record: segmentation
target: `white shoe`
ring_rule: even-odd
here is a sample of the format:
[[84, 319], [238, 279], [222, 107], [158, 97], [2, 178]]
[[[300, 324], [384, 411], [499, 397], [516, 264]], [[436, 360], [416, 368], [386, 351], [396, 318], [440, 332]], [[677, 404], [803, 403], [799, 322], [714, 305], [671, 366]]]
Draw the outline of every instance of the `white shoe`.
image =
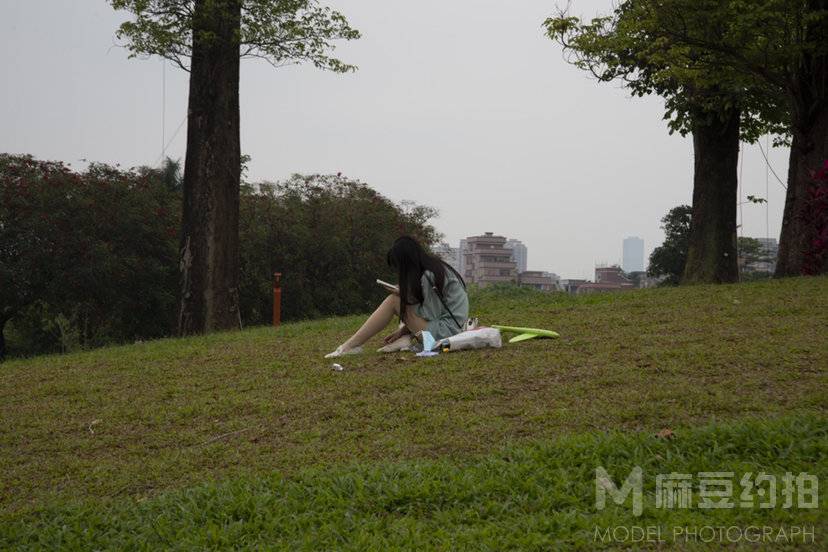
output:
[[358, 354], [363, 352], [363, 348], [360, 346], [350, 349], [343, 351], [341, 344], [336, 350], [330, 353], [326, 354], [324, 358], [333, 358], [341, 356], [354, 354]]
[[409, 350], [411, 343], [411, 334], [402, 336], [396, 340], [384, 346], [377, 350], [377, 352], [385, 353], [389, 353]]

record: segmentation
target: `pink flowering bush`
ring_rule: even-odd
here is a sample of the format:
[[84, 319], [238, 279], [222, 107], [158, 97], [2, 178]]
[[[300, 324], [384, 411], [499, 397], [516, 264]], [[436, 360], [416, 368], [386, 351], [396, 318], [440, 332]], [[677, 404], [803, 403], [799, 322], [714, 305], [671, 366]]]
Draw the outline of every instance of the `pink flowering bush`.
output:
[[180, 194], [163, 181], [160, 171], [148, 169], [127, 171], [101, 164], [92, 164], [83, 172], [74, 171], [62, 163], [37, 160], [29, 156], [0, 155], [0, 355], [3, 351], [3, 328], [11, 321], [17, 352], [28, 354], [168, 335], [173, 321], [177, 281], [177, 259]]
[[822, 273], [828, 259], [828, 159], [821, 168], [813, 173], [813, 183], [807, 190], [807, 204], [803, 215], [806, 228], [812, 229], [812, 236], [805, 254], [802, 271], [806, 275], [814, 275]]

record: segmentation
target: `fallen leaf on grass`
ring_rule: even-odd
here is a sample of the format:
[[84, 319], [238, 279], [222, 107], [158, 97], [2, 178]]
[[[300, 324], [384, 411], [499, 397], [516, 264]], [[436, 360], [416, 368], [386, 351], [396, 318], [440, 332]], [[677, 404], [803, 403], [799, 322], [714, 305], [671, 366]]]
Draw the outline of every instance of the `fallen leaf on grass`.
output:
[[659, 431], [656, 435], [657, 438], [668, 440], [674, 438], [675, 436], [674, 432], [671, 429], [667, 428], [663, 428], [663, 429]]

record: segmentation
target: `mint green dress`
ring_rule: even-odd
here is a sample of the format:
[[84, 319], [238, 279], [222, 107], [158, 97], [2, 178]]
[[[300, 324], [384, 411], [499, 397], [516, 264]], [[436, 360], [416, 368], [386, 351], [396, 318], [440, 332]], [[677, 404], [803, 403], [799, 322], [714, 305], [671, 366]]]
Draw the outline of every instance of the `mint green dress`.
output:
[[424, 299], [422, 303], [416, 305], [415, 311], [417, 315], [428, 321], [427, 329], [437, 341], [455, 335], [461, 331], [457, 324], [452, 317], [452, 313], [459, 324], [464, 325], [468, 318], [469, 312], [468, 296], [465, 288], [456, 275], [450, 270], [446, 270], [443, 294], [443, 299], [451, 313], [446, 308], [433, 288], [431, 282], [436, 282], [434, 275], [431, 271], [425, 271], [421, 279], [422, 290]]

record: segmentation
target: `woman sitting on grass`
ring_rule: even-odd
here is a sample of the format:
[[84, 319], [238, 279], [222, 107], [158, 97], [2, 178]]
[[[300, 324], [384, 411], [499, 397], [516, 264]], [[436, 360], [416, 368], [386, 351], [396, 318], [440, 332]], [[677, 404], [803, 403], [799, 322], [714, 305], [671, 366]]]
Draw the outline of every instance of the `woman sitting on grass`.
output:
[[325, 358], [329, 358], [362, 352], [362, 345], [388, 325], [395, 315], [402, 321], [399, 329], [384, 339], [385, 345], [379, 352], [389, 352], [403, 349], [410, 343], [411, 335], [426, 329], [438, 341], [461, 332], [468, 318], [469, 306], [465, 283], [459, 273], [442, 260], [426, 252], [418, 242], [411, 237], [403, 236], [396, 240], [387, 255], [387, 263], [399, 273], [397, 290], [388, 296], [371, 315], [356, 333]]

